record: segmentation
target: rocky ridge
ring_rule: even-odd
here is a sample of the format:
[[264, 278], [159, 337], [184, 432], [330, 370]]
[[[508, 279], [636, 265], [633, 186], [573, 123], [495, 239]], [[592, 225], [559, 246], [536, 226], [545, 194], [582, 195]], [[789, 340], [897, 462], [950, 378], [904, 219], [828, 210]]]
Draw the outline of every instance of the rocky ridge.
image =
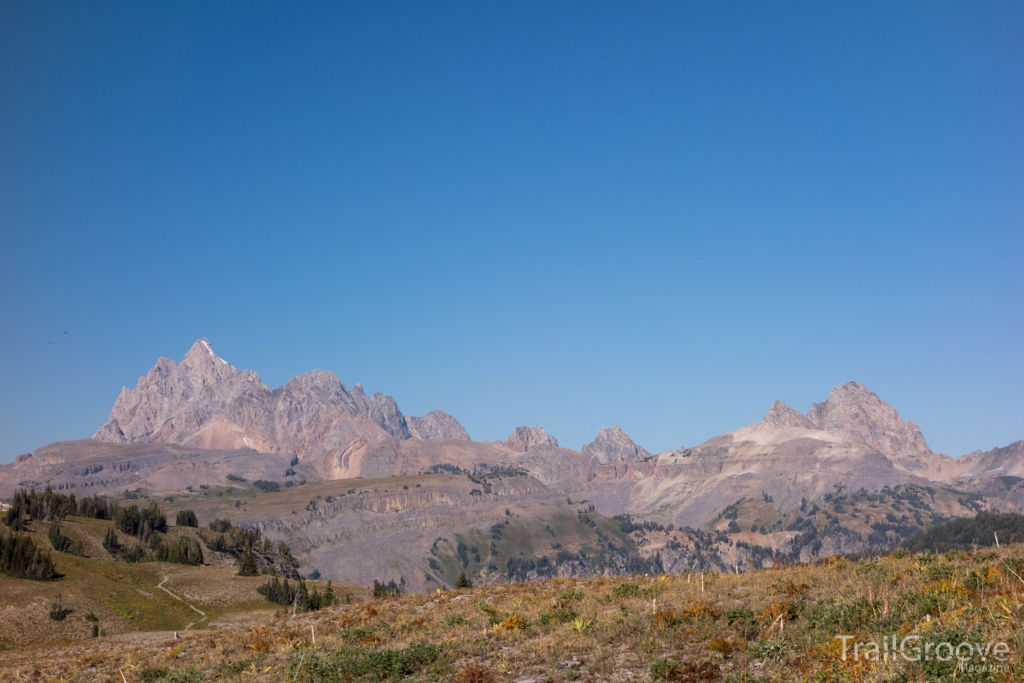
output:
[[[682, 549], [705, 531], [680, 532], [680, 528], [713, 529], [717, 540], [709, 541], [721, 556], [720, 567], [755, 566], [766, 550], [730, 551], [733, 541], [793, 553], [806, 561], [812, 554], [860, 551], [871, 546], [872, 527], [821, 536], [815, 551], [791, 547], [806, 532], [785, 528], [803, 515], [810, 501], [824, 501], [842, 491], [878, 491], [893, 486], [920, 492], [933, 517], [972, 514], [980, 509], [1024, 510], [1024, 441], [957, 459], [931, 452], [919, 428], [866, 387], [853, 382], [833, 388], [828, 398], [803, 414], [776, 400], [761, 422], [713, 438], [700, 445], [651, 455], [618, 427], [603, 429], [579, 451], [563, 448], [542, 426], [519, 427], [506, 439], [493, 443], [473, 441], [454, 417], [438, 409], [422, 417], [405, 416], [392, 397], [378, 392], [369, 397], [358, 383], [349, 390], [334, 373], [314, 369], [273, 390], [254, 372], [239, 370], [217, 357], [208, 341], [200, 339], [179, 363], [162, 357], [133, 390], [123, 389], [106, 424], [89, 440], [51, 444], [0, 468], [0, 497], [9, 496], [16, 487], [52, 487], [82, 495], [138, 489], [163, 496], [210, 485], [228, 488], [261, 479], [292, 487], [304, 481], [338, 480], [339, 491], [349, 491], [358, 480], [378, 479], [384, 492], [366, 491], [364, 504], [299, 502], [310, 514], [272, 507], [259, 521], [265, 531], [304, 535], [316, 561], [331, 565], [359, 553], [364, 557], [350, 575], [366, 578], [402, 554], [403, 574], [423, 572], [424, 529], [441, 529], [455, 548], [458, 535], [501, 525], [510, 514], [524, 528], [543, 523], [552, 516], [571, 517], [630, 515], [665, 527], [664, 544], [644, 546], [667, 569], [691, 565], [720, 566]], [[418, 488], [422, 477], [459, 477], [458, 495], [436, 496]], [[388, 492], [393, 477], [411, 477], [401, 490]], [[381, 544], [405, 549], [387, 555]], [[727, 524], [742, 520], [739, 533]], [[574, 559], [557, 571], [570, 571]]]
[[581, 448], [581, 452], [601, 464], [634, 462], [652, 457], [650, 453], [632, 441], [628, 434], [619, 427], [615, 426], [609, 429], [601, 428], [594, 440]]
[[107, 421], [92, 438], [100, 441], [131, 444], [172, 443], [210, 449], [230, 449], [247, 448], [266, 453], [293, 452], [301, 459], [343, 447], [359, 438], [373, 443], [391, 438], [406, 439], [469, 439], [459, 422], [443, 411], [434, 411], [423, 417], [404, 417], [393, 398], [378, 392], [368, 397], [359, 383], [351, 391], [331, 372], [315, 370], [293, 378], [279, 389], [269, 389], [254, 371], [238, 370], [216, 355], [207, 339], [198, 339], [181, 363], [162, 357], [133, 390], [123, 389]]
[[521, 426], [515, 429], [512, 434], [501, 443], [506, 447], [514, 452], [520, 453], [524, 453], [539, 446], [547, 446], [558, 447], [557, 439], [548, 434], [542, 427], [538, 426], [531, 427]]

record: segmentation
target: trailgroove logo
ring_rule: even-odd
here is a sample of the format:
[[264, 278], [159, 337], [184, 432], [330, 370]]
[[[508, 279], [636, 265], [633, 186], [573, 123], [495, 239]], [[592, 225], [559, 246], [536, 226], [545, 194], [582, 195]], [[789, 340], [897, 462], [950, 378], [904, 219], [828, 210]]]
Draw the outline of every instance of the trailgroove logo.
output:
[[921, 636], [909, 635], [902, 638], [894, 634], [882, 637], [880, 641], [852, 642], [855, 636], [841, 635], [833, 637], [842, 642], [842, 661], [896, 661], [900, 659], [909, 662], [934, 661], [945, 662], [957, 660], [963, 669], [978, 672], [1009, 672], [1008, 660], [1010, 653], [1009, 645], [1005, 642], [973, 642], [963, 641], [958, 643], [924, 640]]

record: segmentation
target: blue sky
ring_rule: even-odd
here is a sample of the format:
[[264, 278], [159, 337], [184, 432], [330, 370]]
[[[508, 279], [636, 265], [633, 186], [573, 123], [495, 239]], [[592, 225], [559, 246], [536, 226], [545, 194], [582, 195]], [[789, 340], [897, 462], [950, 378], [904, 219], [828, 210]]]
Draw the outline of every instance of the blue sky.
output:
[[618, 424], [652, 452], [692, 444], [760, 419], [775, 398], [804, 411], [849, 379], [866, 384], [920, 426], [933, 449], [954, 455], [1024, 439], [1024, 5], [1015, 2], [697, 3], [2, 3], [0, 22], [0, 463], [52, 441], [89, 436], [103, 423], [122, 385], [132, 386], [162, 354], [178, 360], [203, 335], [229, 363], [256, 370], [271, 387], [312, 368], [334, 370], [344, 382], [391, 394], [408, 415], [442, 407], [460, 419], [475, 439], [499, 439], [521, 424], [542, 424], [566, 446], [578, 448], [604, 426]]

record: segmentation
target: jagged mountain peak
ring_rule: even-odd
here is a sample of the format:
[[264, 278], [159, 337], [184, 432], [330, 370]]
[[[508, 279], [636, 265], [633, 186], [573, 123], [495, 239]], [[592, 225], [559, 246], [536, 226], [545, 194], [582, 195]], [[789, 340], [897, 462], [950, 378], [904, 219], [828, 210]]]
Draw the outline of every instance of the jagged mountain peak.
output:
[[[208, 339], [196, 340], [180, 363], [161, 357], [134, 390], [123, 389], [106, 424], [94, 435], [95, 440], [124, 443], [180, 443], [212, 448], [252, 448], [268, 452], [293, 452], [302, 457], [338, 448], [358, 438], [374, 443], [388, 438], [409, 439], [415, 435], [392, 397], [379, 392], [367, 397], [360, 383], [349, 392], [332, 371], [314, 370], [294, 377], [272, 392], [253, 371], [237, 369], [216, 355]], [[418, 433], [430, 438], [469, 438], [456, 419], [443, 412], [420, 424]]]
[[410, 431], [414, 437], [423, 440], [446, 440], [450, 439], [470, 441], [470, 436], [458, 421], [444, 410], [434, 410], [421, 417], [406, 417]]
[[340, 380], [334, 372], [315, 369], [293, 377], [281, 388], [284, 389], [312, 389], [329, 392], [342, 392], [348, 394]]
[[557, 439], [547, 433], [542, 427], [538, 426], [531, 427], [525, 426], [521, 426], [516, 428], [510, 436], [501, 443], [506, 447], [515, 452], [524, 453], [533, 448], [540, 446], [549, 446], [558, 447]]
[[199, 359], [209, 359], [215, 361], [219, 361], [226, 364], [226, 361], [218, 357], [212, 348], [212, 346], [208, 339], [204, 337], [197, 340], [190, 348], [184, 358], [185, 362], [191, 361], [194, 362]]
[[651, 454], [634, 442], [625, 431], [618, 426], [610, 428], [601, 428], [593, 441], [583, 446], [580, 452], [593, 458], [603, 464], [633, 462], [648, 458]]
[[93, 437], [98, 440], [126, 443], [149, 443], [174, 439], [172, 435], [180, 434], [182, 430], [194, 432], [213, 415], [246, 391], [256, 388], [266, 389], [256, 372], [236, 369], [215, 354], [208, 340], [201, 338], [194, 343], [180, 364], [163, 356], [145, 376], [141, 377], [133, 390], [123, 388], [112, 410], [108, 421]]
[[793, 427], [810, 429], [814, 426], [807, 417], [782, 402], [777, 400], [772, 405], [768, 412], [763, 419], [761, 424], [768, 427], [789, 428]]
[[[243, 373], [249, 378], [254, 376], [258, 379], [258, 375], [251, 371], [240, 371], [215, 353], [209, 341], [205, 338], [200, 338], [192, 346], [186, 354], [180, 364], [175, 364], [205, 378], [207, 381], [212, 380], [218, 381], [228, 377]], [[168, 363], [174, 364], [174, 361], [167, 360]]]
[[929, 460], [933, 454], [916, 424], [912, 421], [904, 421], [896, 410], [869, 388], [859, 383], [852, 381], [832, 388], [828, 399], [821, 403], [815, 402], [805, 416], [780, 401], [775, 401], [761, 423], [762, 426], [781, 429], [799, 428], [843, 433], [887, 456], [902, 467], [917, 469], [926, 466], [922, 459]]
[[906, 457], [932, 453], [918, 427], [913, 421], [904, 421], [896, 409], [879, 397], [869, 388], [854, 381], [832, 388], [828, 401], [814, 404], [806, 417], [819, 429], [846, 432], [891, 457]]

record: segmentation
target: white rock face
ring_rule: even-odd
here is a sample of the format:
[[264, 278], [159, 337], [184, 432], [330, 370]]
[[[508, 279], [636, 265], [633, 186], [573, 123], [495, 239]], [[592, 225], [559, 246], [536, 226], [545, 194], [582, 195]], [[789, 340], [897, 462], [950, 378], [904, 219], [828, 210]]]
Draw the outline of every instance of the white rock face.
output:
[[334, 373], [317, 370], [295, 377], [275, 391], [265, 386], [255, 372], [237, 369], [215, 355], [207, 339], [198, 339], [180, 364], [163, 357], [133, 390], [123, 389], [106, 424], [92, 437], [96, 440], [126, 444], [173, 443], [213, 449], [251, 448], [263, 452], [292, 452], [302, 458], [342, 447], [360, 437], [370, 443], [390, 438], [469, 438], [456, 419], [441, 410], [414, 420], [416, 434], [392, 397], [377, 393], [368, 398], [358, 383], [350, 392]]
[[592, 456], [599, 464], [622, 463], [635, 462], [649, 458], [651, 454], [633, 442], [625, 431], [616, 426], [610, 429], [602, 428], [595, 439], [582, 447], [581, 452], [585, 455]]

